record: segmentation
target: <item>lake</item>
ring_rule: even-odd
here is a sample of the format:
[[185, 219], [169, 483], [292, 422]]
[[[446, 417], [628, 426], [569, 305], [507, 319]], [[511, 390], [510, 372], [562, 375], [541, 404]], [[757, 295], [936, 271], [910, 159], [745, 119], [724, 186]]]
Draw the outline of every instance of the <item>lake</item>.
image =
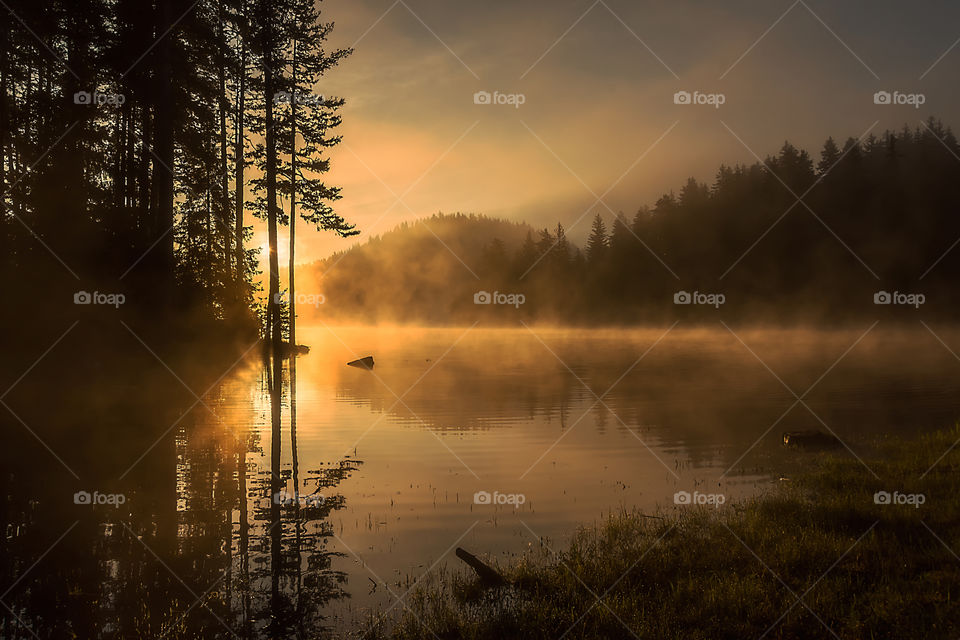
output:
[[[297, 359], [295, 402], [290, 393], [291, 371], [285, 367], [281, 395], [271, 394], [270, 372], [256, 358], [233, 369], [197, 404], [134, 397], [124, 403], [92, 402], [60, 428], [106, 429], [94, 449], [56, 436], [48, 443], [70, 467], [93, 458], [110, 471], [87, 485], [67, 475], [53, 459], [45, 470], [17, 463], [9, 452], [6, 571], [12, 586], [2, 598], [17, 616], [3, 637], [29, 636], [23, 624], [47, 638], [68, 628], [118, 637], [131, 631], [165, 637], [263, 637], [297, 633], [313, 638], [322, 624], [335, 636], [355, 632], [385, 609], [387, 620], [403, 608], [397, 601], [419, 578], [465, 567], [452, 553], [456, 547], [506, 563], [546, 546], [562, 550], [578, 525], [598, 522], [612, 512], [636, 508], [650, 514], [700, 507], [676, 503], [678, 492], [715, 509], [769, 488], [818, 456], [783, 447], [783, 431], [811, 429], [834, 433], [843, 443], [841, 455], [863, 457], [885, 436], [930, 431], [953, 424], [960, 412], [960, 331], [918, 324], [916, 328], [861, 327], [831, 331], [669, 327], [631, 330], [440, 328], [301, 327], [297, 338], [312, 350]], [[173, 426], [165, 439], [116, 436], [133, 416], [144, 424]], [[37, 433], [63, 411], [23, 418]], [[15, 393], [6, 400], [21, 418], [30, 408]], [[372, 371], [344, 363], [371, 354], [376, 360]], [[70, 499], [79, 490], [93, 494], [88, 505]], [[4, 417], [8, 433], [24, 428]], [[49, 556], [40, 556], [62, 535]]]

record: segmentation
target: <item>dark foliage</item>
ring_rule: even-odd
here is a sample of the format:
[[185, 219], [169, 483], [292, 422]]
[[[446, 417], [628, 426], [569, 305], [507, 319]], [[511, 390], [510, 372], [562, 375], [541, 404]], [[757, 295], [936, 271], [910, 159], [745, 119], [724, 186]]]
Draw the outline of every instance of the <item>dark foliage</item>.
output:
[[[329, 301], [320, 311], [330, 318], [411, 322], [473, 323], [477, 318], [515, 324], [518, 319], [597, 324], [627, 324], [689, 319], [739, 318], [750, 321], [803, 322], [840, 322], [868, 317], [905, 317], [917, 308], [904, 304], [874, 305], [875, 293], [924, 294], [926, 316], [950, 315], [950, 292], [960, 272], [960, 251], [950, 251], [960, 236], [959, 146], [951, 131], [932, 119], [921, 126], [859, 141], [850, 138], [842, 147], [828, 139], [816, 164], [809, 154], [786, 142], [777, 155], [749, 166], [720, 167], [712, 187], [690, 179], [678, 193], [668, 193], [629, 220], [622, 214], [607, 222], [597, 216], [583, 252], [571, 245], [562, 226], [538, 231], [497, 228], [506, 224], [473, 216], [439, 216], [395, 232], [317, 264], [318, 287]], [[495, 304], [479, 307], [472, 302], [475, 291], [523, 293], [526, 301], [519, 308]], [[677, 292], [724, 295], [722, 306], [673, 304]]]

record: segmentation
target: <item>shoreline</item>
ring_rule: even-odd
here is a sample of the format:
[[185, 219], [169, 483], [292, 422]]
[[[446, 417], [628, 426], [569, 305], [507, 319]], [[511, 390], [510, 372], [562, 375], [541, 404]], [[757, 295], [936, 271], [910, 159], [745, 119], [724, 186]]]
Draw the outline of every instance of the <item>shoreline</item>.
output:
[[960, 630], [960, 604], [954, 594], [960, 586], [960, 505], [955, 498], [960, 490], [960, 448], [949, 449], [960, 437], [960, 426], [908, 440], [887, 439], [868, 460], [839, 456], [821, 456], [810, 469], [756, 497], [716, 508], [691, 506], [677, 513], [661, 511], [653, 518], [635, 511], [614, 515], [601, 525], [579, 528], [568, 548], [560, 550], [541, 538], [537, 557], [498, 569], [512, 586], [486, 589], [469, 569], [455, 560], [410, 593], [406, 608], [394, 628], [376, 627], [370, 637], [399, 639], [428, 637], [507, 638], [766, 638], [955, 638]]

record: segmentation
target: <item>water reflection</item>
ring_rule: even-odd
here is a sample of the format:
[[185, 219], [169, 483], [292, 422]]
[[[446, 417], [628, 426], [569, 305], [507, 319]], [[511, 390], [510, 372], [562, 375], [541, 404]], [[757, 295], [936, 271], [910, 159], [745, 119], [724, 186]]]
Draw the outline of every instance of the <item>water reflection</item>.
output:
[[[357, 351], [375, 351], [380, 354], [374, 376], [339, 366], [337, 357], [304, 361], [310, 381], [334, 388], [341, 399], [354, 401], [375, 413], [387, 412], [398, 421], [443, 432], [464, 433], [511, 427], [539, 418], [568, 425], [589, 409], [589, 425], [599, 430], [635, 428], [662, 435], [670, 442], [729, 444], [742, 440], [751, 442], [779, 418], [781, 423], [770, 442], [779, 445], [781, 430], [824, 429], [822, 422], [855, 440], [868, 440], [875, 434], [948, 426], [956, 418], [959, 362], [936, 338], [924, 329], [872, 329], [867, 325], [857, 329], [828, 331], [688, 329], [586, 331], [570, 330], [445, 330], [329, 328], [308, 333], [322, 352], [348, 358]], [[960, 349], [960, 335], [945, 329], [937, 335]], [[798, 405], [784, 414], [807, 391], [804, 401], [817, 415]]]
[[[361, 557], [345, 559], [352, 595], [336, 613], [340, 630], [355, 629], [369, 612], [395, 605], [388, 592], [365, 593], [368, 580], [385, 579], [399, 595], [433, 567], [460, 565], [446, 553], [454, 544], [512, 562], [545, 535], [561, 548], [578, 524], [593, 522], [620, 508], [675, 509], [673, 494], [678, 491], [720, 491], [731, 499], [769, 489], [780, 474], [788, 476], [815, 457], [783, 448], [781, 433], [788, 430], [833, 429], [860, 455], [866, 455], [880, 436], [921, 432], [951, 425], [960, 413], [960, 363], [925, 329], [867, 331], [867, 327], [838, 331], [689, 329], [643, 329], [622, 331], [441, 329], [323, 327], [303, 334], [314, 349], [301, 363], [300, 418], [309, 422], [301, 440], [308, 451], [360, 451], [368, 463], [346, 489], [351, 503], [336, 518], [343, 541]], [[522, 507], [473, 504], [475, 492], [525, 495]], [[378, 364], [372, 372], [345, 367], [343, 363], [372, 352]], [[960, 344], [956, 331], [937, 331], [947, 344]]]
[[[148, 355], [109, 374], [96, 361], [65, 353], [46, 359], [4, 399], [14, 413], [0, 413], [5, 438], [2, 450], [3, 539], [0, 638], [116, 637], [223, 638], [319, 637], [356, 631], [374, 612], [446, 560], [452, 544], [511, 560], [546, 535], [560, 547], [575, 527], [621, 508], [670, 509], [673, 492], [711, 486], [733, 497], [769, 488], [772, 478], [810, 459], [781, 447], [781, 431], [832, 428], [856, 451], [864, 453], [878, 436], [934, 429], [951, 424], [960, 413], [959, 362], [929, 331], [748, 331], [664, 329], [616, 331], [319, 328], [301, 330], [312, 352], [292, 363], [253, 361], [237, 368], [199, 401], [185, 388], [202, 389], [230, 363], [202, 375], [175, 361], [170, 369], [184, 374], [182, 385]], [[473, 495], [481, 491], [524, 495], [522, 506], [474, 504]], [[73, 504], [77, 491], [124, 496], [123, 504]], [[345, 363], [367, 353], [377, 356], [374, 371], [346, 367]], [[946, 344], [960, 346], [960, 333], [937, 331]], [[8, 386], [30, 365], [29, 361], [9, 373]]]
[[351, 458], [312, 459], [306, 470], [301, 469], [296, 436], [296, 365], [277, 362], [275, 367], [247, 363], [178, 420], [188, 405], [175, 385], [149, 368], [142, 371], [151, 392], [107, 403], [87, 385], [87, 402], [78, 377], [55, 403], [38, 401], [37, 385], [25, 384], [5, 399], [23, 422], [9, 414], [1, 419], [6, 443], [2, 452], [3, 538], [0, 626], [1, 638], [311, 638], [327, 636], [323, 605], [344, 595], [344, 574], [332, 566], [330, 515], [347, 504], [337, 488], [361, 463]]

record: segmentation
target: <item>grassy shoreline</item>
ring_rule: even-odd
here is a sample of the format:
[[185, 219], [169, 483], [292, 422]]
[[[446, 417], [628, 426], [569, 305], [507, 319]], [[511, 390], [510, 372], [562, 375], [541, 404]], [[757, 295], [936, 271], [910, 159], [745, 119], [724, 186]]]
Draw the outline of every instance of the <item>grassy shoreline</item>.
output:
[[[660, 514], [662, 519], [624, 512], [597, 526], [579, 530], [567, 550], [552, 549], [542, 540], [539, 554], [518, 564], [499, 568], [514, 584], [502, 589], [482, 589], [471, 572], [443, 570], [427, 579], [406, 598], [407, 607], [393, 629], [378, 628], [366, 637], [465, 639], [681, 638], [688, 640], [759, 638], [958, 638], [960, 632], [960, 447], [950, 448], [960, 437], [960, 426], [907, 441], [886, 441], [863, 463], [850, 455], [818, 456], [808, 471], [755, 498], [714, 508], [691, 506]], [[877, 491], [898, 492], [891, 501], [922, 493], [923, 504], [877, 504]]]

